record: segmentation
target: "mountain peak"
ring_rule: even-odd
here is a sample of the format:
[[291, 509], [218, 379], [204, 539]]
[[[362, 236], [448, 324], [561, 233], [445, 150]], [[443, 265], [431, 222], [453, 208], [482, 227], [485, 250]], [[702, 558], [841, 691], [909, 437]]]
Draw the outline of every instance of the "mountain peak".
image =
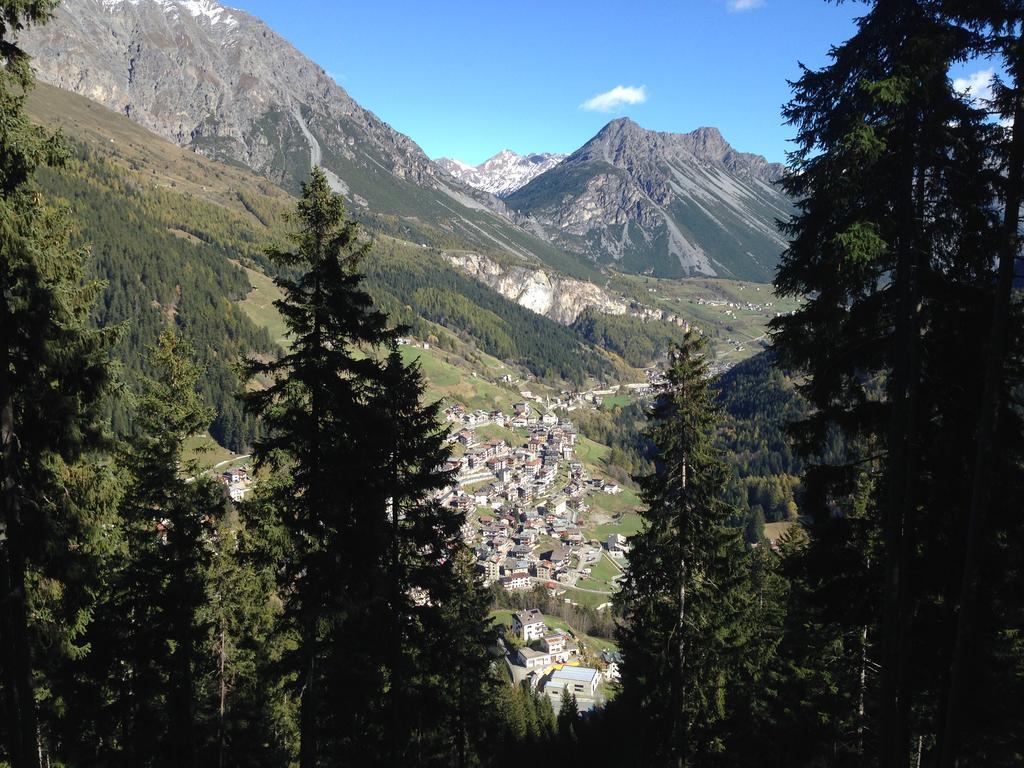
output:
[[649, 131], [628, 118], [619, 118], [607, 124], [588, 142], [559, 165], [507, 198], [511, 208], [557, 233], [555, 237], [566, 249], [581, 252], [599, 262], [616, 261], [621, 269], [671, 277], [700, 274], [769, 280], [784, 243], [774, 221], [788, 217], [789, 201], [771, 184], [782, 174], [782, 166], [768, 163], [763, 157], [734, 151], [716, 127], [701, 127], [687, 134]]
[[461, 161], [449, 158], [441, 158], [436, 163], [450, 174], [469, 186], [503, 197], [511, 194], [538, 176], [561, 162], [565, 155], [545, 153], [534, 153], [523, 156], [509, 149], [504, 149], [476, 166], [471, 166]]
[[160, 7], [165, 13], [183, 10], [194, 19], [206, 22], [213, 26], [222, 25], [228, 29], [232, 29], [238, 26], [238, 20], [233, 13], [234, 9], [222, 5], [213, 0], [99, 0], [100, 5], [108, 12], [123, 8], [126, 4], [139, 8], [146, 5]]
[[702, 126], [688, 133], [674, 133], [649, 130], [624, 117], [609, 122], [588, 142], [567, 159], [567, 163], [585, 162], [597, 159], [621, 167], [634, 166], [639, 163], [654, 162], [667, 157], [675, 157], [697, 162], [725, 167], [731, 172], [752, 176], [766, 182], [773, 182], [782, 176], [783, 170], [781, 165], [769, 162], [760, 156], [736, 151], [716, 127]]
[[629, 117], [620, 117], [610, 121], [600, 130], [596, 136], [615, 134], [624, 132], [645, 131], [643, 128]]

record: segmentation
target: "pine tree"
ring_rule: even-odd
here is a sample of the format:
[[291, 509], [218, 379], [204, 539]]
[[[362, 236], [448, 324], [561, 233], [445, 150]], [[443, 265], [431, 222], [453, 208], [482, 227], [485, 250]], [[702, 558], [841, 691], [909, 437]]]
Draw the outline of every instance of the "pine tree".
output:
[[652, 408], [647, 434], [657, 449], [655, 473], [642, 478], [645, 528], [631, 539], [628, 568], [616, 601], [623, 618], [618, 637], [624, 657], [622, 693], [645, 732], [637, 740], [644, 745], [646, 763], [662, 765], [706, 765], [725, 748], [722, 740], [731, 699], [739, 690], [738, 670], [743, 668], [748, 639], [747, 619], [753, 606], [748, 592], [749, 572], [740, 532], [727, 526], [734, 511], [723, 502], [728, 471], [715, 446], [717, 419], [701, 337], [689, 333], [683, 344], [672, 353], [665, 386]]
[[[1019, 572], [1020, 557], [1006, 558], [1007, 544], [1004, 531], [1022, 528], [1017, 522], [1006, 519], [1006, 500], [1019, 498], [1012, 481], [1016, 474], [1019, 488], [1021, 463], [1013, 458], [1019, 455], [1020, 415], [1013, 412], [1010, 381], [1020, 373], [1020, 362], [1012, 353], [1022, 340], [1012, 329], [1021, 325], [1021, 307], [1014, 302], [1014, 285], [1020, 253], [1020, 209], [1024, 192], [1024, 11], [1017, 2], [979, 4], [970, 1], [951, 4], [953, 15], [984, 35], [991, 48], [1001, 56], [1008, 80], [996, 82], [994, 104], [983, 104], [1008, 122], [1007, 134], [996, 149], [1000, 158], [1002, 215], [997, 244], [998, 265], [991, 292], [991, 316], [985, 341], [985, 369], [978, 419], [961, 583], [956, 602], [956, 624], [944, 708], [940, 710], [937, 744], [940, 768], [951, 768], [960, 761], [1018, 762], [1024, 758], [1024, 734], [1014, 722], [1006, 722], [996, 713], [971, 705], [978, 697], [969, 694], [969, 679], [983, 680], [1012, 699], [1021, 696], [1021, 685], [1005, 687], [1007, 681], [1021, 681], [1022, 664], [1010, 660], [1020, 656], [1020, 645], [1007, 641], [1005, 633], [1016, 609], [999, 599], [1008, 578]], [[979, 611], [982, 591], [992, 596], [993, 611]], [[1001, 755], [996, 743], [1018, 741], [1018, 745]]]
[[[800, 202], [788, 229], [792, 239], [775, 281], [781, 294], [808, 297], [796, 314], [772, 323], [783, 362], [808, 375], [802, 387], [815, 412], [794, 430], [801, 450], [810, 461], [803, 509], [811, 518], [809, 547], [799, 554], [801, 593], [814, 604], [810, 617], [832, 663], [815, 678], [835, 685], [844, 695], [829, 720], [849, 728], [838, 735], [853, 762], [905, 767], [914, 749], [931, 760], [939, 725], [959, 575], [949, 564], [963, 562], [963, 526], [971, 504], [963, 468], [974, 465], [983, 382], [970, 372], [985, 369], [984, 345], [977, 342], [988, 335], [994, 268], [999, 250], [1000, 128], [951, 85], [950, 64], [984, 52], [986, 37], [948, 14], [963, 3], [908, 1], [871, 4], [850, 40], [832, 50], [832, 63], [818, 71], [804, 70], [785, 113], [799, 133], [785, 187]], [[1017, 472], [1005, 464], [1007, 481]], [[842, 450], [829, 451], [838, 436]]]
[[557, 717], [557, 727], [559, 736], [564, 745], [570, 745], [577, 741], [577, 729], [579, 718], [578, 704], [575, 695], [569, 692], [565, 687], [562, 692], [559, 710]]
[[[12, 1], [0, 3], [0, 295], [0, 335], [3, 339], [3, 358], [0, 362], [0, 432], [2, 436], [2, 516], [0, 524], [0, 730], [8, 761], [16, 768], [37, 767], [48, 749], [38, 725], [36, 691], [41, 648], [67, 649], [82, 630], [82, 616], [66, 615], [61, 642], [44, 644], [29, 618], [29, 604], [47, 597], [32, 588], [43, 580], [66, 606], [79, 600], [79, 612], [88, 606], [68, 566], [83, 553], [74, 544], [94, 519], [77, 506], [72, 475], [76, 461], [101, 440], [99, 405], [107, 380], [104, 350], [110, 335], [89, 330], [87, 320], [99, 287], [83, 279], [85, 252], [70, 248], [67, 218], [43, 204], [30, 179], [40, 164], [58, 162], [65, 156], [59, 142], [31, 123], [23, 110], [25, 95], [33, 83], [28, 58], [16, 41], [25, 25], [44, 23], [57, 3]], [[31, 612], [37, 618], [52, 609], [39, 604]]]
[[[290, 736], [281, 725], [291, 723], [286, 684], [274, 667], [281, 654], [280, 643], [273, 630], [280, 614], [275, 592], [274, 565], [261, 558], [265, 545], [258, 530], [245, 527], [237, 510], [230, 510], [221, 521], [212, 543], [215, 547], [205, 579], [207, 598], [201, 612], [200, 625], [207, 628], [204, 645], [205, 655], [199, 700], [204, 703], [199, 716], [210, 724], [210, 738], [204, 764], [219, 766], [275, 766], [286, 764], [291, 757]], [[265, 484], [261, 483], [253, 492], [261, 493]]]
[[349, 765], [394, 764], [411, 760], [430, 764], [464, 752], [471, 737], [469, 711], [475, 696], [466, 688], [448, 692], [443, 680], [455, 664], [464, 664], [471, 675], [485, 669], [484, 602], [463, 562], [462, 516], [437, 502], [437, 492], [451, 483], [451, 476], [439, 470], [450, 454], [437, 419], [439, 404], [423, 404], [424, 384], [418, 368], [404, 364], [397, 348], [397, 334], [363, 289], [359, 264], [370, 248], [329, 188], [324, 171], [315, 168], [293, 219], [295, 252], [273, 252], [270, 257], [299, 276], [277, 279], [285, 298], [277, 303], [291, 334], [292, 347], [276, 361], [249, 363], [249, 374], [269, 377], [270, 386], [246, 395], [250, 406], [263, 419], [268, 435], [256, 446], [259, 464], [284, 471], [291, 477], [271, 503], [271, 514], [287, 532], [290, 545], [280, 588], [287, 595], [286, 616], [301, 639], [293, 660], [301, 689], [300, 764], [305, 768], [327, 762]]
[[249, 408], [262, 419], [269, 433], [256, 446], [257, 466], [287, 470], [292, 479], [275, 501], [273, 513], [287, 529], [292, 548], [282, 576], [282, 588], [289, 593], [288, 615], [301, 639], [294, 659], [301, 687], [300, 766], [311, 768], [322, 761], [321, 735], [328, 730], [324, 703], [327, 650], [351, 655], [355, 672], [332, 686], [341, 709], [330, 715], [344, 725], [340, 733], [361, 727], [363, 717], [380, 715], [357, 707], [361, 693], [380, 684], [374, 668], [360, 665], [354, 648], [346, 648], [335, 639], [356, 639], [361, 628], [349, 627], [381, 588], [379, 558], [387, 542], [385, 521], [367, 517], [382, 512], [383, 498], [375, 498], [379, 487], [369, 487], [382, 468], [366, 445], [374, 421], [367, 402], [381, 365], [371, 354], [391, 339], [385, 316], [374, 310], [356, 268], [369, 246], [358, 238], [356, 224], [345, 219], [341, 199], [332, 194], [323, 171], [315, 168], [297, 207], [292, 238], [295, 251], [273, 251], [268, 254], [275, 263], [299, 276], [276, 278], [285, 298], [276, 302], [292, 338], [292, 346], [275, 361], [248, 363], [248, 375], [270, 378], [270, 386], [247, 394]]
[[123, 662], [129, 667], [128, 690], [122, 691], [127, 712], [125, 744], [134, 765], [195, 764], [205, 738], [199, 724], [197, 679], [205, 630], [200, 619], [206, 606], [206, 580], [212, 557], [212, 541], [223, 517], [226, 501], [223, 488], [203, 474], [197, 460], [184, 457], [185, 440], [205, 431], [213, 417], [197, 388], [201, 370], [193, 360], [192, 348], [176, 331], [168, 330], [161, 335], [151, 355], [155, 377], [145, 381], [135, 417], [136, 433], [127, 444], [123, 461], [129, 475], [129, 488], [121, 509], [130, 553], [118, 578], [120, 598], [116, 610], [128, 621], [123, 630]]

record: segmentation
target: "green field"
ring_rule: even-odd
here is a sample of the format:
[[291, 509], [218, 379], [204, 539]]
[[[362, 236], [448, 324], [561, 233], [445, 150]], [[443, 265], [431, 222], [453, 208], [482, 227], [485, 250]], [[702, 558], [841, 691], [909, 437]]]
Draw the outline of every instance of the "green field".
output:
[[[664, 279], [641, 276], [617, 274], [610, 280], [610, 287], [644, 304], [672, 312], [701, 328], [713, 343], [717, 360], [726, 363], [735, 363], [759, 352], [766, 337], [767, 323], [777, 313], [790, 312], [798, 307], [798, 301], [776, 296], [771, 285], [746, 281], [708, 278]], [[737, 307], [723, 306], [725, 302], [741, 305]], [[746, 307], [748, 302], [755, 308]]]
[[592, 592], [587, 592], [569, 587], [567, 587], [564, 596], [580, 606], [588, 606], [595, 609], [600, 605], [611, 601], [611, 594], [599, 594]]
[[599, 474], [603, 472], [604, 466], [604, 462], [610, 450], [607, 446], [597, 443], [579, 434], [574, 448], [576, 457], [592, 472]]
[[512, 404], [522, 399], [515, 390], [492, 383], [481, 375], [473, 376], [463, 359], [454, 353], [434, 348], [428, 350], [408, 345], [401, 348], [401, 353], [405, 362], [418, 361], [427, 383], [428, 399], [443, 399], [460, 403], [472, 410], [478, 409], [511, 411]]
[[626, 407], [632, 402], [633, 398], [627, 394], [620, 394], [603, 397], [601, 407], [607, 409], [612, 409], [617, 406]]
[[207, 432], [201, 435], [195, 435], [187, 439], [184, 444], [183, 459], [187, 462], [193, 461], [197, 462], [200, 468], [207, 469], [217, 465], [222, 465], [224, 469], [232, 465], [238, 455], [219, 445]]
[[592, 538], [604, 542], [611, 533], [617, 533], [628, 537], [637, 533], [642, 529], [643, 521], [640, 515], [635, 512], [627, 512], [617, 519], [609, 522], [596, 525], [588, 530], [588, 535]]
[[271, 279], [261, 272], [250, 268], [245, 269], [252, 288], [249, 294], [239, 303], [240, 307], [254, 324], [267, 328], [273, 341], [283, 348], [288, 345], [285, 324], [283, 319], [272, 303], [281, 297], [281, 292]]
[[602, 513], [606, 516], [612, 516], [634, 512], [642, 504], [637, 494], [633, 489], [623, 486], [621, 492], [617, 494], [607, 494], [599, 490], [592, 491], [587, 499], [594, 510]]
[[493, 424], [475, 428], [476, 437], [483, 441], [494, 439], [499, 439], [504, 440], [510, 447], [516, 447], [521, 445], [527, 441], [527, 435], [521, 432], [503, 427]]
[[621, 570], [611, 560], [607, 554], [602, 554], [601, 560], [590, 566], [592, 571], [589, 577], [578, 581], [576, 586], [582, 589], [606, 591], [612, 592], [617, 588], [613, 580], [621, 574]]

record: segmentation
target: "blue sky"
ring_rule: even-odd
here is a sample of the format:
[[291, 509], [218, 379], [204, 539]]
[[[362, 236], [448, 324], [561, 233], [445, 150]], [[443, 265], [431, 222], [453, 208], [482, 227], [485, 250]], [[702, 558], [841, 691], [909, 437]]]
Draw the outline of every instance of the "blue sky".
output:
[[611, 119], [625, 114], [648, 129], [683, 132], [705, 125], [717, 126], [734, 147], [783, 162], [792, 131], [782, 123], [780, 108], [790, 95], [786, 80], [798, 76], [798, 61], [814, 67], [826, 63], [828, 47], [853, 33], [852, 19], [864, 8], [858, 3], [831, 4], [816, 0], [562, 0], [499, 2], [492, 0], [383, 0], [356, 2], [321, 0], [226, 0], [261, 18], [329, 72], [359, 103], [416, 141], [430, 157], [450, 156], [476, 164], [506, 147], [518, 152], [570, 152], [583, 144]]

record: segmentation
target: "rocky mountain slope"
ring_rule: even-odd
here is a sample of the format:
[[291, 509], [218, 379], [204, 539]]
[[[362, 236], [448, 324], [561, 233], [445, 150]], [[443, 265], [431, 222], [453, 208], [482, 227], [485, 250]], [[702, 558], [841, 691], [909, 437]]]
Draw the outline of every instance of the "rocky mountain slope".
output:
[[[764, 280], [770, 278], [782, 244], [772, 220], [788, 212], [787, 200], [770, 184], [782, 170], [757, 157], [736, 152], [711, 128], [683, 135], [648, 133], [629, 121], [615, 121], [574, 154], [557, 164], [557, 155], [519, 157], [505, 151], [481, 166], [468, 184], [466, 166], [433, 163], [414, 142], [359, 105], [319, 67], [255, 17], [209, 0], [64, 0], [51, 24], [27, 31], [22, 38], [41, 80], [92, 99], [181, 146], [218, 160], [247, 166], [294, 193], [313, 163], [323, 166], [355, 215], [381, 233], [430, 247], [474, 251], [531, 268], [542, 266], [578, 279], [602, 282], [601, 266], [609, 263], [625, 271], [670, 276], [701, 274]], [[508, 195], [506, 202], [485, 190]]]
[[588, 308], [604, 314], [621, 315], [627, 311], [627, 303], [622, 297], [614, 296], [590, 282], [564, 277], [543, 269], [518, 266], [503, 266], [493, 260], [475, 253], [461, 252], [447, 255], [448, 260], [455, 266], [517, 304], [566, 325], [571, 324]]
[[471, 187], [490, 193], [500, 198], [506, 197], [522, 187], [539, 175], [554, 167], [565, 158], [566, 154], [536, 153], [523, 156], [506, 149], [500, 152], [477, 166], [472, 166], [456, 159], [440, 158], [435, 162], [447, 172]]
[[608, 123], [592, 140], [556, 166], [507, 197], [507, 203], [521, 215], [535, 221], [550, 239], [597, 262], [610, 262], [625, 271], [669, 277], [697, 274], [768, 281], [785, 243], [775, 225], [776, 219], [788, 217], [792, 206], [776, 184], [783, 172], [782, 166], [733, 149], [715, 128], [700, 128], [686, 135], [648, 131], [625, 117]]
[[21, 36], [42, 81], [90, 98], [183, 147], [229, 163], [244, 164], [294, 193], [314, 163], [326, 168], [335, 189], [344, 195], [359, 218], [375, 217], [377, 226], [390, 234], [427, 245], [484, 249], [587, 273], [587, 268], [513, 221], [500, 199], [459, 182], [432, 162], [415, 143], [360, 106], [318, 66], [257, 18], [209, 0], [64, 0], [51, 24], [29, 30]]

